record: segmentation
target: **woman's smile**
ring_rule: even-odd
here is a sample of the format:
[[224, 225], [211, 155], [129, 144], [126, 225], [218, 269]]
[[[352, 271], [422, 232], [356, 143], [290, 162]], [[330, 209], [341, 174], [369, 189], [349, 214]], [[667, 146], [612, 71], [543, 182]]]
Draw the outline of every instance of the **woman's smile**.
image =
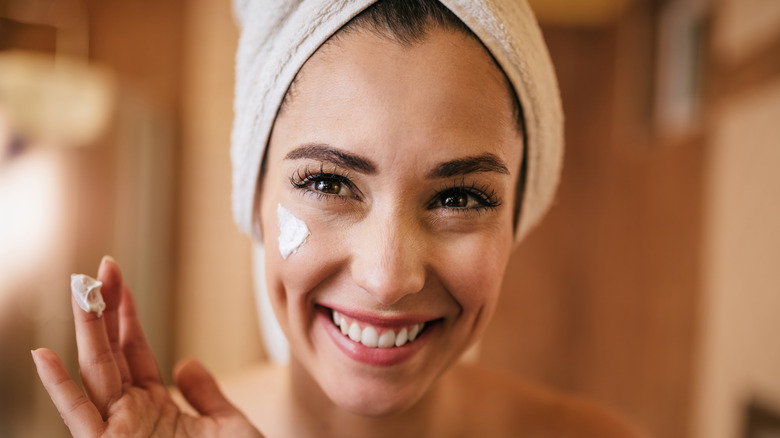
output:
[[367, 347], [374, 348], [385, 348], [400, 347], [409, 342], [413, 342], [426, 327], [426, 323], [432, 324], [436, 319], [405, 317], [399, 317], [390, 319], [373, 316], [365, 316], [359, 317], [354, 314], [347, 314], [331, 309], [331, 319], [335, 326], [339, 328], [343, 335], [349, 337], [352, 341], [360, 343]]
[[317, 327], [324, 329], [332, 342], [350, 359], [364, 364], [376, 366], [389, 366], [399, 364], [416, 354], [420, 349], [425, 347], [426, 339], [430, 333], [436, 330], [438, 319], [426, 321], [425, 319], [407, 317], [390, 319], [367, 315], [360, 319], [346, 316], [334, 310], [323, 308], [317, 308]]

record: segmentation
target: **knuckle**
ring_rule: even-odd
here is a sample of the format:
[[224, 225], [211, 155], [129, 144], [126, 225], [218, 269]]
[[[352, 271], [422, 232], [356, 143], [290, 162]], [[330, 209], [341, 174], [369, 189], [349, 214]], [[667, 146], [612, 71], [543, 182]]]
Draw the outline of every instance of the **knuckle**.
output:
[[68, 405], [64, 412], [61, 412], [61, 415], [67, 423], [69, 417], [75, 412], [81, 408], [91, 403], [91, 402], [85, 395], [81, 394]]
[[96, 352], [95, 354], [79, 356], [79, 363], [81, 368], [89, 369], [91, 368], [107, 366], [111, 366], [115, 365], [113, 352], [109, 351], [104, 351]]

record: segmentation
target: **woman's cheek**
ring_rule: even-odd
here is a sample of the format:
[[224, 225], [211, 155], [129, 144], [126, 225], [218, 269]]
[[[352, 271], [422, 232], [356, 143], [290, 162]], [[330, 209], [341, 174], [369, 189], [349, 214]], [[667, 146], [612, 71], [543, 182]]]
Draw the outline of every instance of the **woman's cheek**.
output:
[[[343, 228], [335, 226], [315, 210], [304, 207], [296, 206], [287, 207], [281, 206], [291, 215], [279, 218], [275, 232], [276, 239], [271, 245], [275, 253], [274, 257], [281, 282], [288, 294], [302, 295], [314, 290], [322, 280], [328, 276], [334, 265], [344, 254], [342, 233]], [[301, 231], [304, 226], [307, 232]]]
[[456, 243], [451, 243], [437, 250], [440, 255], [438, 263], [440, 276], [445, 286], [461, 306], [465, 313], [483, 312], [487, 310], [490, 314], [497, 301], [505, 267], [508, 261], [511, 245], [504, 243], [507, 239], [500, 239], [492, 235], [476, 235], [467, 236]]

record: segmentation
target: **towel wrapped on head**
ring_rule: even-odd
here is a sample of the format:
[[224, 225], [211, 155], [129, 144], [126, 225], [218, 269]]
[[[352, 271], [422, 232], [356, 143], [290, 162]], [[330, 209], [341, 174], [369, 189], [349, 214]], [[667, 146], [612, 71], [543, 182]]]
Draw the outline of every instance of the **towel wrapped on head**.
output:
[[[234, 0], [234, 11], [241, 30], [236, 62], [235, 120], [232, 135], [231, 157], [233, 166], [232, 199], [234, 218], [241, 230], [257, 241], [261, 239], [257, 213], [259, 173], [274, 121], [288, 88], [303, 65], [317, 49], [350, 20], [378, 0]], [[563, 117], [557, 82], [549, 55], [536, 20], [526, 0], [440, 0], [442, 4], [455, 14], [481, 41], [501, 67], [514, 88], [523, 110], [526, 138], [524, 181], [520, 185], [523, 189], [514, 241], [519, 242], [542, 217], [551, 205], [560, 174], [563, 154]]]

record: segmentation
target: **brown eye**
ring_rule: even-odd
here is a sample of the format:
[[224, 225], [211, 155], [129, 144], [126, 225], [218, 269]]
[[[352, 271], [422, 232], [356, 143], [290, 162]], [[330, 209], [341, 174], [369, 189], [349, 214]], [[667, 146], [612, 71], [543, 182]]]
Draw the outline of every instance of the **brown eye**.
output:
[[318, 180], [313, 183], [312, 189], [319, 192], [327, 194], [331, 194], [335, 195], [341, 193], [341, 184], [339, 181], [329, 180]]
[[360, 201], [361, 197], [359, 191], [348, 178], [344, 175], [329, 173], [312, 173], [308, 171], [296, 171], [290, 179], [292, 186], [303, 191], [305, 193], [316, 195], [319, 200], [331, 200], [338, 199], [343, 201], [350, 200]]
[[488, 191], [489, 187], [466, 187], [462, 186], [446, 189], [438, 193], [431, 201], [428, 207], [430, 209], [442, 209], [449, 212], [467, 213], [471, 211], [481, 212], [485, 211], [492, 210], [501, 205], [501, 200], [495, 196], [494, 192]]
[[463, 208], [468, 206], [469, 202], [469, 195], [465, 193], [461, 192], [452, 193], [444, 194], [441, 198], [441, 203], [443, 207], [454, 208]]

